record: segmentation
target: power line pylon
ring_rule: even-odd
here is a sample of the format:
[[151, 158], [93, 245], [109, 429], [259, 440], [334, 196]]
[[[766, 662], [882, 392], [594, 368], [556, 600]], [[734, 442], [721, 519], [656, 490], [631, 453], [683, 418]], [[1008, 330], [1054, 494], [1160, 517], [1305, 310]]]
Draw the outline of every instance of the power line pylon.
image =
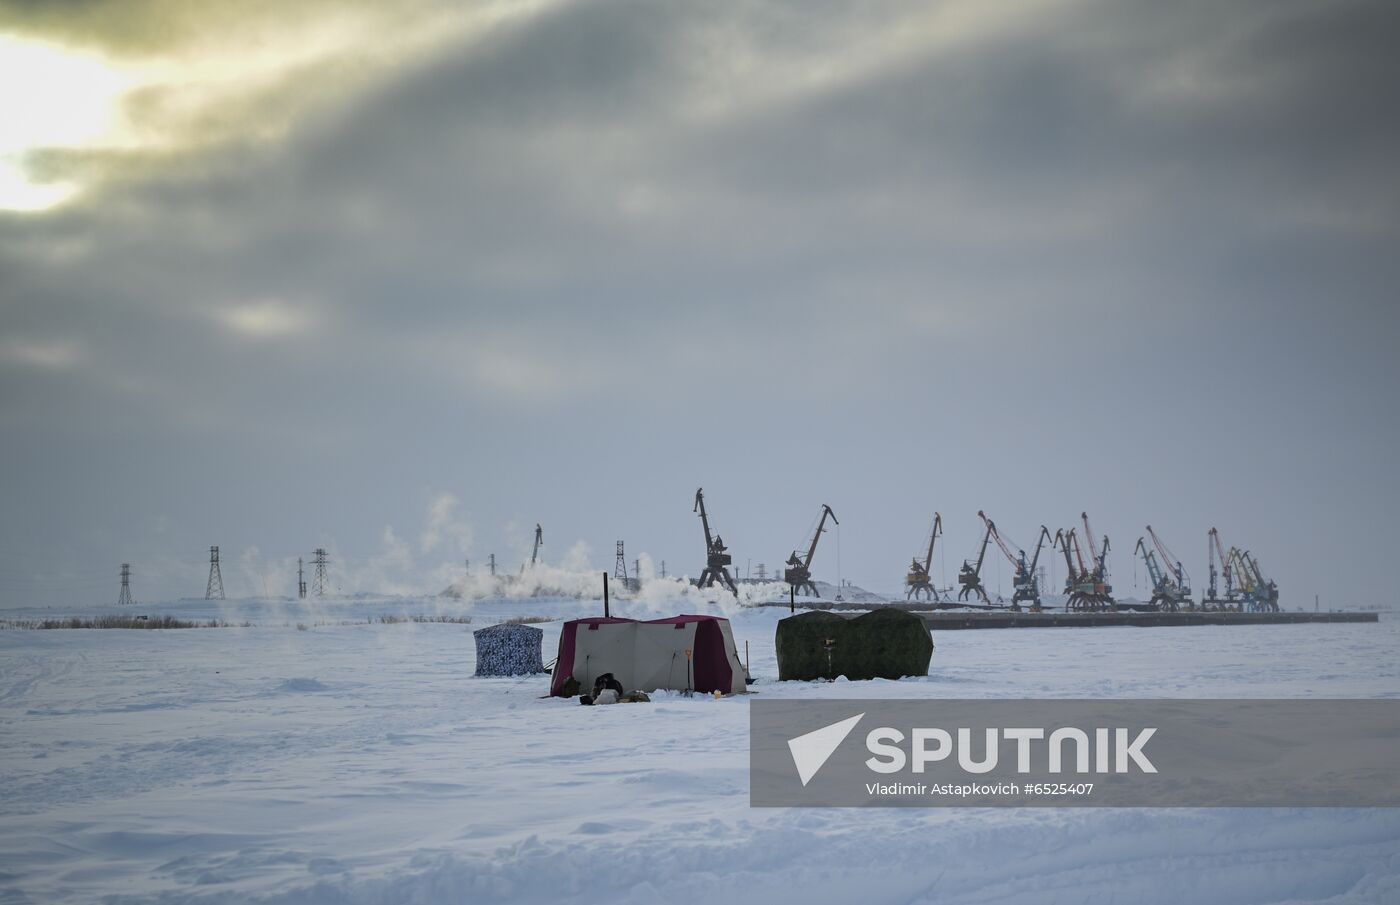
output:
[[315, 568], [313, 580], [313, 592], [316, 597], [324, 597], [328, 580], [327, 576], [328, 554], [324, 548], [316, 548], [313, 552], [313, 564]]
[[222, 600], [226, 598], [220, 570], [219, 547], [215, 545], [210, 547], [210, 567], [205, 600], [217, 599]]
[[304, 566], [303, 557], [298, 557], [298, 578], [297, 582], [298, 592], [298, 599], [304, 599], [307, 597], [307, 584], [304, 578]]
[[616, 558], [613, 578], [621, 583], [622, 588], [626, 588], [628, 584], [627, 566], [625, 560], [624, 543], [621, 539], [616, 542]]
[[130, 585], [130, 565], [124, 562], [121, 566], [121, 582], [118, 605], [134, 605], [135, 602], [132, 596]]

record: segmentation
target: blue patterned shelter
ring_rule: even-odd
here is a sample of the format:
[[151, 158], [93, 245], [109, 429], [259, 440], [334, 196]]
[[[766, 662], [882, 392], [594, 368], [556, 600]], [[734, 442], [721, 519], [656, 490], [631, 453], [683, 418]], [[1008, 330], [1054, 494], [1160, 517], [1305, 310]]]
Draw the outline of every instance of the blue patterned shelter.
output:
[[518, 624], [499, 624], [474, 631], [477, 664], [475, 676], [480, 677], [503, 676], [522, 676], [545, 672], [542, 660], [542, 647], [543, 631], [533, 626]]

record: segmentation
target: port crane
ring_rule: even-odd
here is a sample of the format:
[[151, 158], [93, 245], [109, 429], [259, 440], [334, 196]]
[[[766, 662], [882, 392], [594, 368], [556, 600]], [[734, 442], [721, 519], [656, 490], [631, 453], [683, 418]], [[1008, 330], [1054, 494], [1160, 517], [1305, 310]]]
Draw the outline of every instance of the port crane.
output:
[[[1086, 512], [1081, 512], [1081, 518], [1085, 532], [1085, 539], [1088, 545], [1094, 563], [1092, 574], [1098, 583], [1103, 584], [1107, 578], [1106, 557], [1110, 549], [1110, 540], [1107, 534], [1103, 536], [1101, 546], [1095, 543], [1093, 532]], [[1104, 593], [1111, 592], [1111, 588], [1104, 584]]]
[[1066, 565], [1066, 577], [1064, 591], [1068, 598], [1067, 609], [1077, 609], [1074, 591], [1077, 585], [1081, 583], [1087, 573], [1083, 566], [1082, 556], [1075, 535], [1075, 528], [1057, 530], [1054, 541], [1053, 547], [1062, 551]]
[[[1213, 527], [1208, 530], [1209, 580], [1208, 589], [1202, 600], [1202, 610], [1238, 610], [1241, 605], [1235, 587], [1234, 566], [1221, 541], [1217, 529]], [[1217, 578], [1224, 578], [1224, 597], [1218, 596]]]
[[702, 523], [706, 546], [706, 565], [698, 582], [698, 587], [707, 588], [719, 581], [737, 597], [737, 587], [728, 570], [728, 566], [732, 563], [732, 558], [718, 533], [712, 536], [704, 501], [703, 489], [699, 488], [696, 493], [693, 511], [699, 514]]
[[942, 601], [938, 591], [932, 583], [930, 577], [931, 562], [936, 540], [942, 533], [941, 514], [935, 511], [935, 517], [929, 538], [926, 554], [922, 563], [915, 557], [911, 562], [910, 569], [906, 577], [907, 589], [906, 600], [917, 600], [921, 594], [934, 601]]
[[1028, 564], [1024, 550], [1018, 547], [1015, 554], [994, 524], [983, 512], [979, 511], [979, 515], [986, 525], [990, 536], [997, 544], [1001, 551], [1013, 568], [1013, 594], [1011, 610], [1020, 610], [1022, 602], [1028, 603], [1031, 612], [1040, 612], [1042, 608], [1036, 572], [1039, 557], [1045, 541], [1050, 537], [1047, 528], [1043, 525], [1033, 557]]
[[1083, 548], [1075, 527], [1056, 531], [1055, 544], [1063, 553], [1066, 562], [1067, 574], [1064, 591], [1067, 596], [1066, 608], [1070, 610], [1094, 610], [1111, 609], [1114, 605], [1110, 587], [1103, 578], [1103, 560], [1108, 548], [1108, 537], [1104, 538], [1103, 553], [1090, 549], [1091, 559], [1086, 563]]
[[528, 564], [522, 564], [519, 571], [519, 575], [523, 576], [527, 569], [532, 569], [536, 565], [538, 558], [538, 551], [543, 544], [542, 537], [542, 529], [539, 523], [537, 523], [534, 534], [532, 554]]
[[784, 572], [784, 578], [795, 592], [810, 592], [810, 596], [820, 596], [811, 578], [810, 567], [827, 518], [830, 517], [834, 524], [839, 524], [830, 506], [823, 504], [821, 515], [804, 559], [795, 549], [786, 562], [787, 567]]
[[1188, 577], [1180, 561], [1172, 554], [1149, 524], [1146, 529], [1153, 544], [1149, 547], [1145, 538], [1139, 537], [1135, 552], [1142, 554], [1153, 588], [1150, 606], [1172, 612], [1182, 609], [1194, 609]]
[[1237, 548], [1232, 548], [1231, 553], [1240, 583], [1241, 598], [1245, 609], [1252, 612], [1277, 612], [1279, 608], [1278, 601], [1279, 595], [1276, 583], [1265, 578], [1256, 558], [1248, 551], [1242, 551]]
[[985, 555], [992, 535], [992, 525], [979, 510], [980, 515], [986, 524], [986, 528], [979, 550], [975, 566], [965, 559], [959, 571], [958, 580], [961, 588], [958, 594], [958, 600], [967, 601], [971, 595], [975, 594], [985, 603], [991, 603], [980, 578], [980, 572], [985, 559]]

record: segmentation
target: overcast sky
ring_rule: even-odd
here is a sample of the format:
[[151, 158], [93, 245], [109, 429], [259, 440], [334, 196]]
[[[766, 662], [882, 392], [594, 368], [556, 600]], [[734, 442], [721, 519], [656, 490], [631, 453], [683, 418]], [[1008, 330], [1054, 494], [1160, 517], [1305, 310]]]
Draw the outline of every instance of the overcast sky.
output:
[[[1290, 607], [1394, 602], [1400, 349], [1400, 7], [1388, 2], [1053, 2], [300, 4], [76, 1], [0, 3], [0, 352], [0, 607], [115, 600], [118, 564], [130, 561], [141, 600], [203, 595], [208, 545], [221, 545], [230, 596], [295, 593], [287, 561], [326, 545], [342, 591], [436, 591], [465, 558], [519, 563], [540, 521], [550, 561], [611, 569], [615, 539], [695, 576], [704, 560], [692, 495], [700, 485], [740, 568], [781, 562], [829, 502], [841, 523], [817, 554], [816, 577], [842, 578], [895, 592], [937, 509], [944, 515], [947, 580], [980, 539], [982, 508], [1019, 544], [1089, 515], [1114, 542], [1110, 565], [1119, 594], [1147, 593], [1131, 548], [1150, 522], [1204, 587], [1207, 528], [1258, 556]], [[1010, 594], [1010, 568], [988, 564], [988, 586]]]

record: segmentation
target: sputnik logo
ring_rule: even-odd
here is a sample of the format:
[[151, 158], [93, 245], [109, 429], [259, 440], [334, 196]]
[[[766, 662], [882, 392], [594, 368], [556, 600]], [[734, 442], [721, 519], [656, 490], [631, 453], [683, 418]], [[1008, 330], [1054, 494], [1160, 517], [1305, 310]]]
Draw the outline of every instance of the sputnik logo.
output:
[[861, 713], [789, 740], [787, 744], [804, 788], [811, 780], [855, 727], [865, 714]]

